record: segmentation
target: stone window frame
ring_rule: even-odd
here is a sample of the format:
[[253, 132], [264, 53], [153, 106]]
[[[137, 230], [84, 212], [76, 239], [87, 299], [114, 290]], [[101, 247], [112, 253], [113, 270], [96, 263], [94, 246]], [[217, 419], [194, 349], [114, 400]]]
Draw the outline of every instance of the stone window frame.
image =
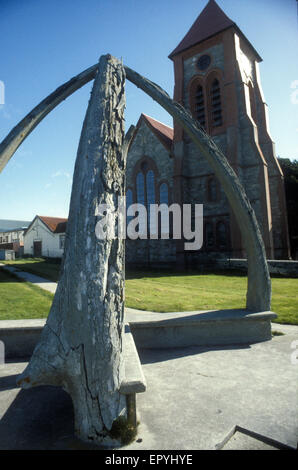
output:
[[[206, 132], [210, 135], [216, 135], [225, 132], [225, 108], [224, 104], [223, 83], [223, 73], [221, 69], [217, 68], [210, 69], [205, 75], [201, 74], [197, 74], [193, 76], [189, 83], [188, 88], [189, 106], [192, 116], [197, 120], [196, 111], [196, 92], [198, 86], [202, 86], [204, 99], [205, 119], [205, 124], [204, 128]], [[221, 110], [222, 124], [219, 126], [212, 126], [212, 114], [211, 91], [212, 84], [215, 79], [217, 79], [219, 83], [220, 92]]]
[[[133, 202], [137, 204], [137, 176], [139, 172], [142, 172], [144, 176], [144, 186], [145, 202], [147, 203], [146, 179], [146, 175], [149, 170], [152, 170], [154, 174], [154, 178], [155, 200], [158, 189], [159, 172], [156, 164], [152, 158], [146, 155], [145, 154], [142, 158], [137, 161], [134, 167], [132, 175], [132, 187], [129, 188], [133, 190]], [[145, 172], [142, 168], [142, 165], [145, 163], [149, 164]]]

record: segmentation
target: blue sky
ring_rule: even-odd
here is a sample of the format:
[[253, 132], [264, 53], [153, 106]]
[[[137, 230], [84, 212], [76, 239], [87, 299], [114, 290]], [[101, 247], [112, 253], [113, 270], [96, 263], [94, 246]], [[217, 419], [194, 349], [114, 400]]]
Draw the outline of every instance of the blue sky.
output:
[[[174, 82], [172, 62], [168, 58], [168, 54], [175, 48], [206, 4], [206, 0], [62, 0], [0, 0], [0, 36], [1, 44], [0, 67], [0, 79], [5, 85], [5, 104], [0, 106], [0, 141], [37, 104], [57, 87], [81, 71], [97, 62], [100, 55], [108, 53], [123, 59], [124, 63], [159, 84], [172, 96]], [[30, 220], [37, 214], [41, 215], [67, 217], [75, 158], [82, 125], [87, 106], [91, 88], [89, 84], [61, 104], [39, 125], [25, 141], [0, 175], [0, 219]], [[295, 0], [217, 0], [220, 6], [231, 19], [235, 21], [264, 60], [260, 65], [262, 84], [266, 101], [269, 107], [270, 129], [276, 148], [277, 155], [291, 159], [298, 158], [298, 95], [298, 91], [297, 30], [297, 5]], [[171, 117], [143, 93], [128, 83], [127, 88], [126, 128], [137, 122], [141, 111], [171, 126]]]

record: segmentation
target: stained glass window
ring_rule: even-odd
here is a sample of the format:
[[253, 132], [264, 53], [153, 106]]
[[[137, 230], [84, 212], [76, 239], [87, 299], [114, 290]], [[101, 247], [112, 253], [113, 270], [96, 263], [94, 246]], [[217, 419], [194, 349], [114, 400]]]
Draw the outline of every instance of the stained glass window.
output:
[[143, 173], [139, 172], [136, 179], [137, 197], [137, 202], [144, 205], [145, 203], [145, 194], [144, 181], [144, 177]]
[[[126, 193], [126, 212], [127, 214], [128, 209], [133, 203], [133, 197], [132, 190], [130, 189], [128, 189]], [[133, 217], [134, 216], [127, 216], [127, 225], [129, 222]]]

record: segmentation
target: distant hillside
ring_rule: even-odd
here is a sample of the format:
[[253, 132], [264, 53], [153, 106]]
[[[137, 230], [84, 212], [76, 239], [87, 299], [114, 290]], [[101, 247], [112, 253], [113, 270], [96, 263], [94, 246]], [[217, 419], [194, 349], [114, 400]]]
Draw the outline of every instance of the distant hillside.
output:
[[28, 227], [31, 222], [31, 221], [10, 220], [1, 219], [0, 220], [0, 231], [14, 230], [17, 229], [25, 227]]

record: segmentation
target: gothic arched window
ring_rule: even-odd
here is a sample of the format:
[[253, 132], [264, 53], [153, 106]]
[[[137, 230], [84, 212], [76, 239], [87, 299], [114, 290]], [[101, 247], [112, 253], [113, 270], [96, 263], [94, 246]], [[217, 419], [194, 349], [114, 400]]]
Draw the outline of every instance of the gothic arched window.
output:
[[206, 127], [205, 108], [204, 96], [203, 87], [200, 85], [198, 85], [196, 90], [195, 101], [195, 112], [197, 120], [198, 120], [202, 127]]
[[147, 215], [147, 227], [152, 233], [156, 233], [156, 225], [153, 219], [152, 226], [150, 229], [150, 220], [151, 204], [155, 204], [156, 200], [155, 177], [156, 169], [153, 162], [148, 158], [137, 165], [138, 172], [136, 176], [136, 191], [137, 203], [141, 204], [146, 207]]
[[142, 172], [139, 172], [137, 175], [136, 180], [136, 184], [137, 202], [140, 204], [145, 204], [145, 191], [144, 176]]
[[211, 106], [211, 123], [212, 127], [218, 127], [222, 125], [223, 124], [222, 115], [221, 94], [220, 85], [219, 81], [216, 77], [212, 82], [210, 90]]
[[[133, 203], [133, 194], [131, 189], [127, 189], [126, 194], [126, 215], [128, 210], [128, 209]], [[129, 222], [133, 217], [131, 216], [127, 216], [127, 225]]]
[[[168, 210], [163, 207], [160, 210], [160, 220], [159, 224], [160, 230], [160, 237], [161, 235], [161, 230], [166, 234], [170, 234], [170, 227], [168, 215]], [[168, 207], [169, 201], [169, 195], [168, 184], [163, 182], [160, 186], [159, 191], [159, 200], [160, 204], [164, 204]]]
[[[152, 170], [149, 170], [146, 174], [146, 203], [148, 222], [148, 226], [149, 228], [150, 218], [151, 208], [151, 204], [155, 204], [155, 189], [154, 174]], [[150, 226], [150, 233], [155, 233], [156, 231], [156, 225], [155, 220], [154, 218]]]
[[152, 170], [149, 170], [146, 175], [146, 187], [147, 205], [149, 208], [150, 204], [155, 204], [155, 191], [154, 174]]
[[162, 183], [160, 186], [160, 191], [159, 189], [160, 195], [160, 204], [168, 204], [169, 202], [168, 185], [166, 183]]

